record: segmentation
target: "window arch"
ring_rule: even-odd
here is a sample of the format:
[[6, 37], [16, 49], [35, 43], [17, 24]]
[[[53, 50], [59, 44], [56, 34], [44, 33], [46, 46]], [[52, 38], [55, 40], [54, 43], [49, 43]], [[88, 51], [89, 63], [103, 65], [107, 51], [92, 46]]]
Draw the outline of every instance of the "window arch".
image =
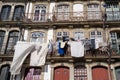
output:
[[42, 4], [38, 5], [35, 5], [34, 10], [35, 8], [34, 15], [34, 21], [46, 21], [46, 5]]
[[33, 42], [37, 42], [44, 43], [45, 41], [45, 33], [43, 32], [32, 32], [31, 35], [30, 41]]
[[2, 48], [4, 40], [5, 35], [5, 31], [0, 31], [0, 54], [2, 52]]
[[24, 14], [24, 6], [20, 5], [16, 6], [15, 7], [13, 16], [13, 20], [21, 20], [23, 18]]
[[9, 5], [4, 5], [2, 8], [1, 13], [1, 17], [0, 15], [1, 20], [9, 20], [10, 13], [11, 9], [11, 6]]
[[32, 68], [27, 68], [25, 71], [25, 75], [24, 80], [42, 80], [41, 75], [41, 73], [42, 69], [37, 67], [30, 67]]
[[19, 32], [17, 31], [11, 31], [9, 34], [8, 40], [7, 44], [6, 53], [9, 53], [14, 50], [14, 46], [15, 46], [17, 41], [18, 41]]
[[87, 68], [85, 66], [81, 65], [77, 65], [76, 67], [75, 65], [74, 72], [74, 80], [87, 80]]
[[3, 80], [10, 80], [10, 74], [9, 69], [10, 71], [10, 65], [3, 65], [0, 69], [0, 79]]
[[104, 66], [96, 66], [92, 67], [92, 80], [98, 80], [96, 79], [103, 80], [109, 80], [108, 73], [108, 68]]
[[70, 74], [69, 67], [63, 66], [57, 66], [59, 67], [55, 67], [54, 70], [54, 80], [59, 80], [57, 79], [62, 80], [69, 80], [70, 76], [69, 77]]

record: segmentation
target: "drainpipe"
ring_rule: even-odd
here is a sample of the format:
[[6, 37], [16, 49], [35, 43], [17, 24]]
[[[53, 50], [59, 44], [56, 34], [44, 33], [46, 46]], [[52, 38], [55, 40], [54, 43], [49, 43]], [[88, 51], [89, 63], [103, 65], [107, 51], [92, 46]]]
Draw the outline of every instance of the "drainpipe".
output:
[[[112, 80], [112, 72], [111, 72], [111, 54], [112, 54], [111, 48], [109, 47], [109, 51], [108, 51], [108, 72], [109, 72], [109, 80]], [[110, 45], [109, 45], [110, 46]]]
[[[105, 24], [107, 19], [106, 8], [106, 4], [105, 4], [102, 6], [106, 9], [104, 9], [103, 20], [103, 32], [104, 38], [103, 36], [104, 40], [104, 43], [107, 43], [106, 39], [106, 33], [105, 28], [106, 30], [106, 25]], [[109, 44], [108, 48], [109, 49], [108, 52], [108, 72], [109, 80], [112, 80], [111, 65], [111, 53], [112, 55], [111, 49]], [[107, 45], [108, 45], [108, 44], [107, 44]]]

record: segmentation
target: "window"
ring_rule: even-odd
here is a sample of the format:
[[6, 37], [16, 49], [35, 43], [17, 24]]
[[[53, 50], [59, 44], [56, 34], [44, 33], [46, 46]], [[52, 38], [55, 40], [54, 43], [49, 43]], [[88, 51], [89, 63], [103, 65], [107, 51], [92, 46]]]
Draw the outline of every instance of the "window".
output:
[[117, 41], [117, 33], [115, 32], [110, 32], [111, 43], [112, 45], [111, 44], [113, 50], [114, 49], [116, 51], [120, 50], [117, 48], [120, 47], [116, 44], [118, 44]]
[[94, 8], [98, 8], [99, 7], [97, 3], [96, 5], [95, 3]]
[[118, 20], [120, 20], [120, 13], [119, 2], [115, 1], [110, 2], [112, 1], [108, 1], [104, 4], [106, 4], [106, 9], [107, 21]]
[[0, 79], [3, 80], [10, 80], [10, 74], [9, 69], [10, 71], [10, 66], [8, 65], [3, 65], [0, 70]]
[[85, 66], [84, 66], [78, 65], [80, 66], [76, 66], [74, 69], [74, 80], [87, 80], [87, 70]]
[[77, 40], [83, 40], [84, 38], [84, 33], [82, 32], [75, 32], [74, 35], [74, 39]]
[[57, 12], [58, 12], [57, 19], [60, 20], [69, 20], [69, 5], [65, 4], [61, 5], [58, 5], [57, 8], [58, 9]]
[[44, 5], [40, 4], [42, 5], [37, 5], [35, 6], [34, 17], [34, 21], [44, 21], [42, 22], [46, 21], [46, 5]]
[[69, 34], [70, 33], [66, 32], [62, 31], [64, 32], [57, 32], [57, 40], [63, 39], [64, 40], [68, 38], [69, 38]]
[[18, 42], [18, 38], [19, 32], [17, 31], [11, 31], [9, 34], [8, 43], [7, 44], [6, 53], [9, 53], [14, 51], [14, 45], [15, 47], [17, 40]]
[[0, 53], [1, 53], [2, 48], [4, 40], [5, 35], [5, 31], [0, 31]]
[[115, 32], [111, 32], [110, 34], [112, 39], [116, 39], [117, 35]]
[[33, 32], [32, 34], [31, 32], [31, 37], [30, 41], [33, 42], [37, 42], [44, 43], [45, 41], [44, 42], [45, 38], [45, 33], [43, 32]]
[[27, 68], [25, 72], [25, 79], [23, 80], [42, 80], [41, 75], [41, 68], [36, 68], [38, 67], [34, 68]]
[[92, 5], [90, 4], [89, 3], [88, 8], [92, 8]]
[[120, 78], [119, 74], [120, 76], [120, 66], [119, 66], [115, 68], [115, 72], [116, 80], [119, 80]]
[[13, 16], [13, 20], [22, 20], [22, 19], [24, 16], [24, 7], [22, 6], [16, 6], [14, 12]]
[[93, 31], [91, 32], [90, 33], [90, 37], [91, 43], [91, 47], [95, 49], [99, 48], [103, 42], [103, 39], [102, 32], [98, 31]]
[[83, 17], [84, 16], [83, 11], [84, 7], [83, 4], [74, 4], [73, 7], [73, 13], [74, 11], [73, 16], [77, 17], [75, 16], [79, 17]]
[[87, 19], [90, 20], [100, 20], [101, 19], [100, 6], [99, 4], [88, 4], [87, 9], [88, 13], [87, 11]]
[[94, 31], [90, 32], [90, 39], [94, 39], [99, 38], [102, 40], [102, 32], [98, 31]]
[[11, 6], [7, 5], [5, 5], [4, 7], [3, 5], [1, 12], [1, 17], [0, 15], [1, 20], [9, 20], [10, 13], [11, 9]]

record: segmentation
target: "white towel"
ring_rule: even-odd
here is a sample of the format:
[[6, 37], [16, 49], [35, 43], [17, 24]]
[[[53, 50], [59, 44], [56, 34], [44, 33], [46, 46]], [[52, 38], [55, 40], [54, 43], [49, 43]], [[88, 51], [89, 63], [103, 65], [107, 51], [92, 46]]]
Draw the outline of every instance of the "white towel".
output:
[[71, 56], [76, 57], [83, 57], [84, 55], [84, 46], [80, 41], [78, 42], [73, 41], [68, 44], [70, 44], [71, 52]]
[[35, 45], [24, 42], [17, 42], [16, 46], [15, 47], [15, 52], [13, 58], [13, 59], [10, 70], [11, 74], [19, 74], [23, 63], [26, 58], [33, 49], [34, 49]]
[[64, 48], [65, 44], [65, 42], [60, 42], [60, 48]]
[[100, 38], [96, 38], [95, 41], [95, 49], [99, 48], [100, 47], [100, 43], [102, 43], [102, 40]]
[[36, 44], [37, 48], [36, 46], [36, 50], [31, 53], [30, 62], [30, 66], [41, 66], [45, 64], [46, 57], [48, 50], [48, 44], [46, 43], [42, 44]]

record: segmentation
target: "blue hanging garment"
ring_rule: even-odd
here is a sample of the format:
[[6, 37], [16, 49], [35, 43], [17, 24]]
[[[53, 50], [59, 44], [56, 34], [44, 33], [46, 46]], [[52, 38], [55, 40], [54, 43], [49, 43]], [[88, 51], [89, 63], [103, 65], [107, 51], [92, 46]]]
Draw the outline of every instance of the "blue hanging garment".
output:
[[65, 51], [63, 50], [65, 49], [60, 47], [61, 43], [59, 41], [58, 52], [60, 55], [64, 55]]

